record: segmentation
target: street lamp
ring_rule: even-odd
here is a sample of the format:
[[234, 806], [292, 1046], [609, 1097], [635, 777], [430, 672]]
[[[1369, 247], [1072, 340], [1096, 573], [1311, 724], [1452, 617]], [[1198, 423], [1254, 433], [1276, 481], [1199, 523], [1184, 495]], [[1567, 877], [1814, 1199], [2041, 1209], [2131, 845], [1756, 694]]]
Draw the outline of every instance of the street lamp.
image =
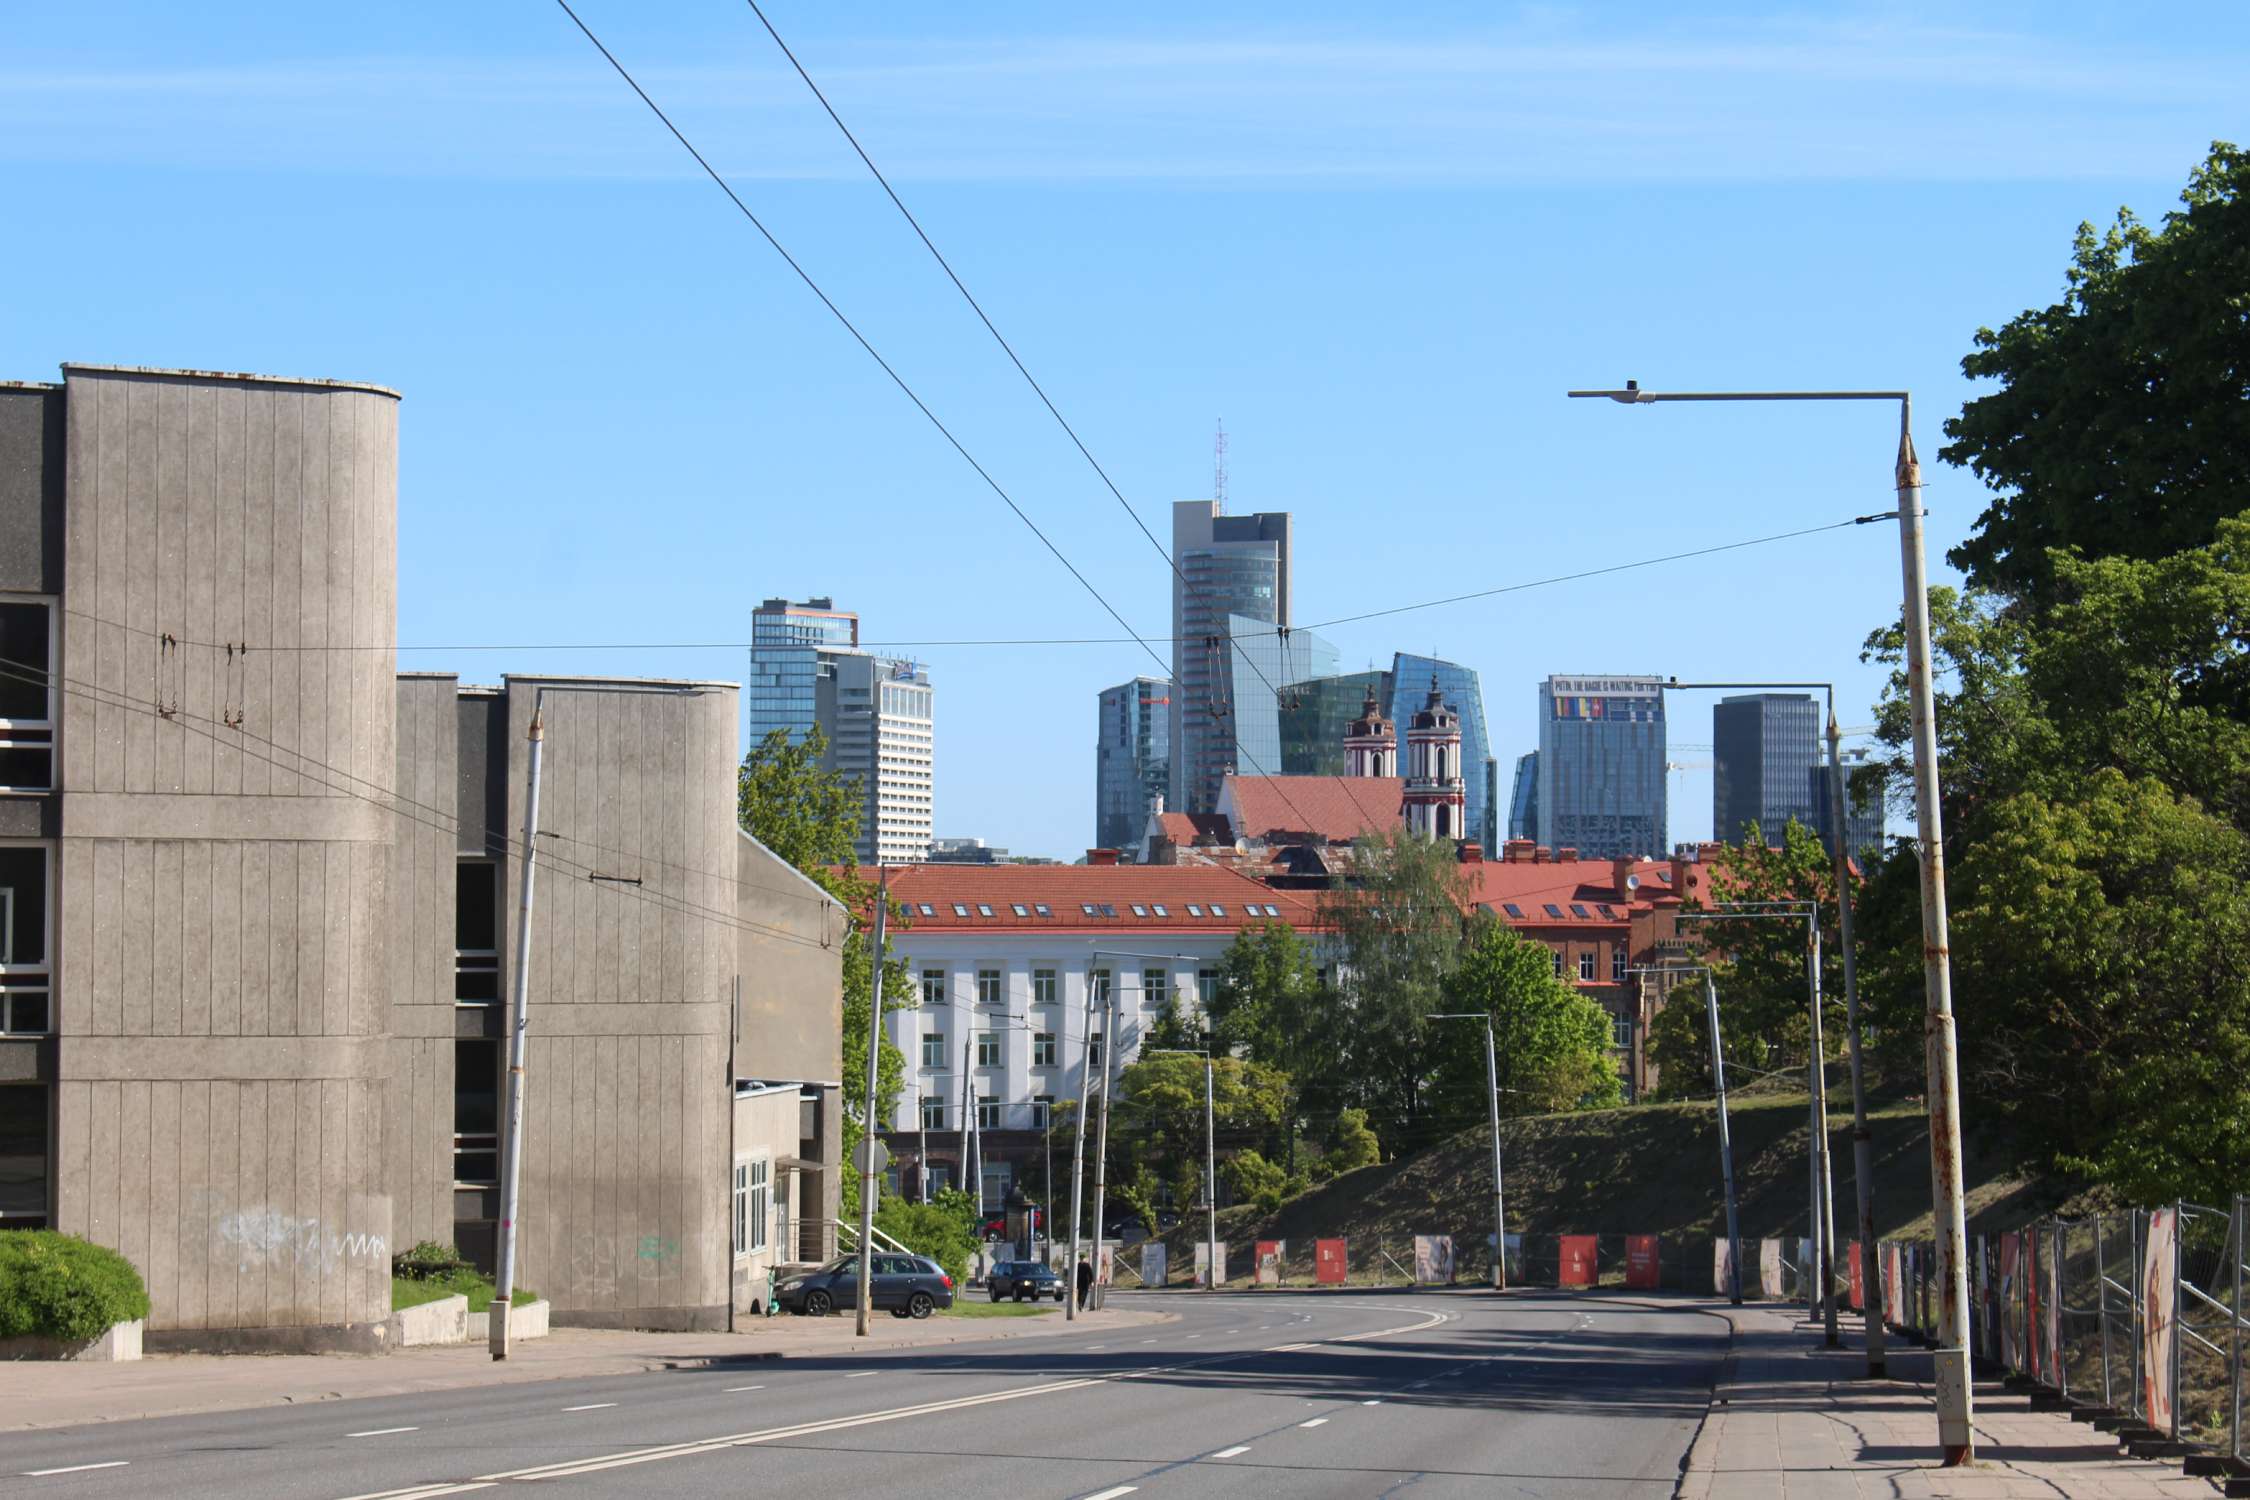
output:
[[1716, 910], [1678, 913], [1677, 920], [1802, 920], [1806, 923], [1810, 1028], [1809, 1065], [1809, 1166], [1811, 1174], [1810, 1215], [1814, 1248], [1812, 1271], [1819, 1279], [1809, 1310], [1825, 1319], [1825, 1342], [1832, 1348], [1839, 1344], [1835, 1298], [1833, 1209], [1825, 1083], [1825, 1064], [1820, 969], [1820, 940], [1817, 902], [1777, 902], [1773, 903], [1722, 903]]
[[1429, 1020], [1478, 1020], [1483, 1022], [1485, 1034], [1485, 1050], [1488, 1072], [1488, 1105], [1492, 1144], [1494, 1239], [1494, 1256], [1492, 1266], [1492, 1286], [1497, 1291], [1506, 1290], [1503, 1158], [1499, 1127], [1500, 1119], [1495, 1043], [1491, 1015], [1484, 1012], [1438, 1013], [1427, 1016]]
[[1822, 682], [1783, 683], [1681, 682], [1674, 677], [1663, 685], [1674, 690], [1728, 690], [1790, 688], [1823, 690], [1827, 702], [1828, 792], [1830, 804], [1831, 848], [1837, 897], [1847, 1020], [1847, 1038], [1852, 1087], [1854, 1182], [1863, 1285], [1875, 1289], [1863, 1310], [1866, 1341], [1867, 1370], [1872, 1379], [1886, 1375], [1885, 1332], [1881, 1315], [1881, 1272], [1875, 1244], [1873, 1189], [1872, 1135], [1866, 1109], [1861, 1029], [1856, 988], [1856, 972], [1847, 809], [1834, 684]]
[[520, 1194], [521, 1134], [528, 1020], [531, 923], [534, 908], [539, 805], [544, 738], [543, 703], [548, 693], [701, 697], [705, 691], [698, 687], [659, 685], [592, 685], [569, 683], [537, 685], [533, 697], [533, 713], [527, 729], [527, 780], [516, 956], [512, 985], [508, 1075], [495, 1293], [487, 1347], [496, 1362], [510, 1358], [511, 1313], [517, 1258], [517, 1219]]
[[1911, 436], [1911, 394], [1905, 391], [1748, 392], [1647, 392], [1630, 380], [1623, 390], [1573, 391], [1573, 397], [1603, 397], [1633, 405], [1680, 401], [1879, 401], [1899, 404], [1900, 432], [1894, 470], [1902, 561], [1903, 607], [1911, 713], [1924, 954], [1926, 1062], [1933, 1191], [1933, 1219], [1942, 1296], [1933, 1371], [1942, 1461], [1950, 1467], [1973, 1459], [1973, 1402], [1966, 1340], [1969, 1314], [1957, 1048], [1951, 998], [1943, 844], [1919, 466]]
[[[1090, 949], [1086, 1005], [1086, 1045], [1081, 1075], [1079, 1119], [1073, 1160], [1072, 1237], [1068, 1274], [1075, 1279], [1080, 1249], [1083, 1159], [1094, 1035], [1095, 961], [1104, 958], [1137, 958], [1164, 961], [1193, 961], [1194, 955]], [[1118, 985], [1104, 984], [1107, 1039], [1103, 1047], [1104, 1081], [1096, 1147], [1095, 1218], [1091, 1255], [1098, 1270], [1106, 1196], [1106, 1140], [1110, 1101], [1116, 1069]], [[1074, 1320], [1077, 1306], [1076, 1288], [1072, 1286], [1066, 1299], [1066, 1320]]]
[[1148, 1049], [1151, 1054], [1163, 1053], [1202, 1056], [1205, 1062], [1206, 1144], [1206, 1270], [1205, 1291], [1215, 1291], [1222, 1276], [1217, 1254], [1216, 1217], [1214, 1070], [1213, 1056], [1208, 1047], [1200, 1048], [1168, 1048]]
[[1648, 974], [1701, 973], [1704, 977], [1708, 1026], [1717, 1106], [1717, 1118], [1729, 1255], [1729, 1291], [1731, 1304], [1739, 1306], [1743, 1300], [1741, 1285], [1741, 1251], [1725, 1077], [1725, 1066], [1714, 975], [1709, 965], [1665, 965], [1633, 968], [1627, 972]]

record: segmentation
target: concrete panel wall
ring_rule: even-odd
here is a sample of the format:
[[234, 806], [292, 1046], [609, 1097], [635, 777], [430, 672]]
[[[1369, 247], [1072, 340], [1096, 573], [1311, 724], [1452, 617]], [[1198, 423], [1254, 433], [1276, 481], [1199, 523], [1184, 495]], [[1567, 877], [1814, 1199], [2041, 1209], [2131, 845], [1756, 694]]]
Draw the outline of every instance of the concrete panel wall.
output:
[[[506, 827], [521, 827], [526, 773], [525, 736], [539, 689], [546, 687], [544, 752], [539, 881], [531, 943], [524, 1166], [520, 1223], [523, 1280], [552, 1300], [558, 1321], [648, 1327], [724, 1327], [729, 1285], [727, 1033], [735, 968], [734, 919], [736, 693], [731, 685], [702, 686], [701, 696], [599, 691], [607, 684], [574, 679], [508, 678]], [[512, 954], [522, 864], [511, 859], [504, 884], [503, 948]]]
[[66, 366], [63, 673], [78, 686], [63, 711], [58, 1032], [59, 1226], [124, 1250], [151, 1283], [150, 1341], [215, 1329], [363, 1329], [387, 1316], [391, 1201], [385, 1185], [393, 818], [377, 799], [395, 774], [396, 398], [363, 387]]
[[392, 962], [389, 1097], [393, 1123], [385, 1172], [393, 1198], [393, 1235], [400, 1249], [427, 1240], [450, 1245], [453, 1236], [452, 1139], [455, 1112], [454, 1043], [457, 1031], [453, 984], [458, 852], [455, 811], [458, 683], [451, 675], [415, 674], [397, 678], [397, 761], [394, 783], [403, 807], [391, 844]]
[[737, 1072], [744, 1077], [830, 1083], [841, 1081], [841, 949], [849, 927], [842, 906], [746, 832], [737, 841], [735, 908], [741, 925], [736, 937], [742, 988], [741, 1032], [738, 1039]]

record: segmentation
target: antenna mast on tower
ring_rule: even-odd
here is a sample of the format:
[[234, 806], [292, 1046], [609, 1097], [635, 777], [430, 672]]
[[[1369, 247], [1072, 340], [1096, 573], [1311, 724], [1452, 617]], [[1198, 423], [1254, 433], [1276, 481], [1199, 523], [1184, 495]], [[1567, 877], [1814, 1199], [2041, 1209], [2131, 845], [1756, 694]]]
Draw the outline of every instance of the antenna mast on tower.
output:
[[1222, 418], [1218, 422], [1214, 446], [1214, 470], [1213, 499], [1223, 511], [1227, 497], [1227, 439]]

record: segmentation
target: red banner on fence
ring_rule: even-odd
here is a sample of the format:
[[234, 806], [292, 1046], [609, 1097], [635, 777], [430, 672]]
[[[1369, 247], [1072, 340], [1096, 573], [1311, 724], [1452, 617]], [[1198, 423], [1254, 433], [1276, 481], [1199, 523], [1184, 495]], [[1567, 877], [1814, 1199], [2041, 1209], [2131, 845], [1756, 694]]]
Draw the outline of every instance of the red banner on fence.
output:
[[1559, 1285], [1592, 1287], [1597, 1282], [1597, 1235], [1564, 1235], [1560, 1237], [1560, 1260]]
[[1347, 1242], [1344, 1238], [1316, 1239], [1316, 1281], [1325, 1284], [1343, 1284], [1347, 1274]]
[[1282, 1265], [1286, 1242], [1278, 1240], [1260, 1240], [1254, 1242], [1254, 1269], [1253, 1282], [1257, 1285], [1279, 1285], [1282, 1279]]
[[2035, 1381], [2047, 1379], [2049, 1374], [2043, 1345], [2045, 1324], [2042, 1314], [2043, 1294], [2039, 1235], [2035, 1232], [2028, 1232], [2018, 1236], [2023, 1245], [2024, 1282], [2026, 1289], [2026, 1342], [2028, 1346], [2028, 1372]]
[[1855, 1240], [1848, 1245], [1849, 1306], [1856, 1310], [1864, 1311], [1866, 1304], [1864, 1275], [1861, 1243]]
[[1661, 1283], [1659, 1235], [1627, 1235], [1626, 1240], [1626, 1286], [1630, 1289], [1657, 1289]]

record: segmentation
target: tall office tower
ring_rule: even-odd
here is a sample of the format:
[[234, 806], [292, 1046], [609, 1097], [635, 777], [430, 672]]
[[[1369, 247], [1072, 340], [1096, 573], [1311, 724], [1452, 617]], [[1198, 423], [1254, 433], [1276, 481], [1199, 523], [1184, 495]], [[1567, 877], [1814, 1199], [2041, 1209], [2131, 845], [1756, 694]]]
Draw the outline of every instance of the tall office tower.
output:
[[1506, 835], [1507, 840], [1536, 840], [1539, 836], [1538, 813], [1538, 777], [1539, 755], [1536, 750], [1519, 755], [1516, 763], [1509, 807]]
[[1380, 713], [1387, 713], [1393, 695], [1389, 671], [1371, 670], [1286, 683], [1279, 715], [1280, 757], [1279, 775], [1351, 775], [1345, 744], [1350, 725], [1361, 718], [1368, 695], [1373, 693]]
[[1171, 683], [1145, 675], [1103, 690], [1099, 695], [1096, 775], [1097, 823], [1094, 847], [1125, 849], [1137, 843], [1144, 830], [1151, 801], [1166, 794], [1169, 778], [1169, 715]]
[[1228, 770], [1244, 775], [1284, 775], [1282, 717], [1294, 699], [1291, 684], [1302, 678], [1333, 678], [1337, 671], [1339, 654], [1332, 644], [1309, 631], [1282, 631], [1267, 622], [1239, 614], [1226, 616], [1227, 639], [1220, 650], [1227, 674], [1226, 721], [1233, 731], [1226, 753]]
[[1811, 695], [1763, 693], [1726, 697], [1713, 708], [1713, 838], [1739, 845], [1755, 822], [1765, 843], [1778, 846], [1792, 818], [1810, 830], [1817, 826], [1811, 771], [1821, 763], [1819, 706]]
[[756, 748], [773, 729], [787, 729], [792, 744], [801, 743], [816, 722], [815, 697], [822, 653], [858, 649], [858, 619], [855, 613], [836, 610], [830, 597], [797, 602], [772, 597], [758, 606], [752, 615], [752, 646], [748, 706], [748, 748]]
[[[1853, 786], [1855, 774], [1871, 762], [1866, 749], [1842, 751], [1845, 784], [1847, 851], [1855, 858], [1866, 860], [1870, 851], [1881, 852], [1886, 837], [1885, 811], [1880, 788], [1871, 789], [1862, 797]], [[1826, 753], [1810, 771], [1812, 805], [1815, 810], [1812, 824], [1826, 845], [1830, 836], [1832, 799]]]
[[1499, 773], [1497, 757], [1487, 755], [1481, 769], [1484, 786], [1482, 827], [1474, 831], [1485, 849], [1496, 849], [1498, 844], [1498, 827], [1502, 805], [1499, 792]]
[[815, 684], [816, 717], [829, 741], [824, 766], [860, 779], [864, 811], [854, 855], [861, 864], [920, 863], [931, 851], [934, 821], [934, 757], [932, 691], [926, 669], [913, 662], [860, 653], [823, 651]]
[[1444, 701], [1459, 716], [1461, 736], [1460, 752], [1466, 783], [1466, 822], [1457, 826], [1453, 837], [1483, 840], [1491, 816], [1482, 765], [1491, 752], [1478, 674], [1471, 668], [1433, 657], [1401, 653], [1394, 656], [1391, 716], [1403, 733], [1415, 713], [1423, 708], [1433, 673]]
[[1651, 676], [1552, 676], [1539, 686], [1540, 741], [1537, 766], [1538, 842], [1553, 848], [1575, 848], [1582, 859], [1660, 855], [1668, 850], [1665, 719], [1659, 679]]
[[[1235, 741], [1230, 715], [1221, 715], [1233, 688], [1229, 616], [1242, 616], [1270, 627], [1290, 625], [1291, 517], [1287, 512], [1228, 517], [1217, 500], [1174, 503], [1171, 552], [1177, 568], [1172, 592], [1173, 684], [1169, 741], [1171, 761], [1169, 807], [1177, 811], [1208, 812], [1214, 808], [1223, 778], [1231, 770]], [[1279, 764], [1238, 767], [1244, 773], [1277, 773]]]

